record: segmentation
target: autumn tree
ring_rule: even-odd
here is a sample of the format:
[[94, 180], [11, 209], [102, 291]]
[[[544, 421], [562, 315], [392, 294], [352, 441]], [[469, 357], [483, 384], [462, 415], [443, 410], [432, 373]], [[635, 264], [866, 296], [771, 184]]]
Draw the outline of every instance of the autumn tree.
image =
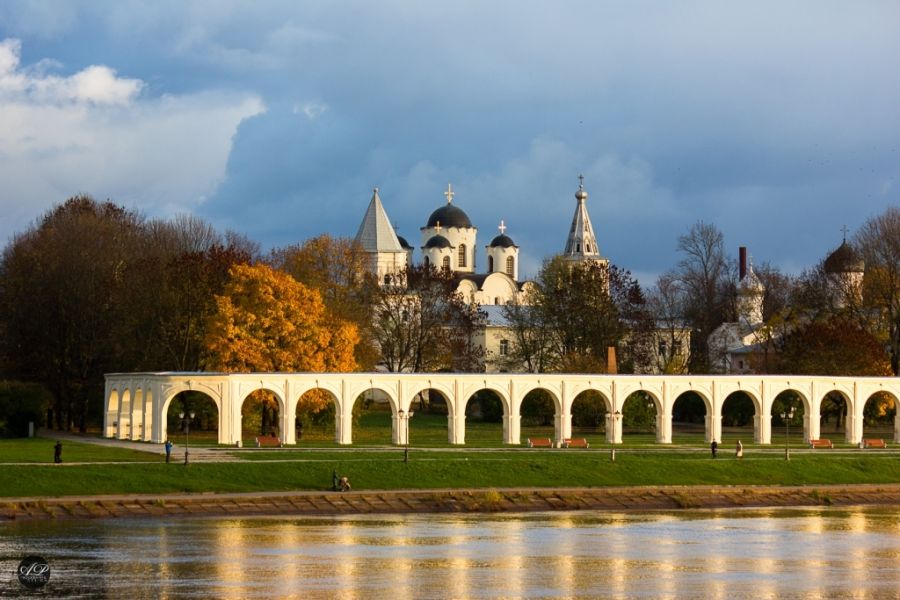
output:
[[889, 358], [882, 343], [855, 321], [835, 315], [825, 320], [811, 322], [799, 327], [784, 337], [780, 360], [779, 372], [795, 374], [854, 376], [883, 376], [891, 374]]
[[[216, 311], [209, 317], [206, 327], [204, 367], [208, 370], [227, 372], [252, 372], [256, 371], [285, 372], [307, 371], [316, 372], [348, 372], [355, 369], [354, 347], [358, 340], [357, 328], [351, 323], [335, 317], [328, 312], [318, 291], [308, 288], [291, 277], [264, 264], [248, 265], [237, 264], [230, 268], [228, 281], [222, 295], [216, 296]], [[262, 403], [262, 434], [271, 422], [275, 423], [273, 402], [263, 392], [257, 396]], [[303, 399], [310, 404], [303, 409], [314, 410], [323, 408], [328, 400], [324, 394], [306, 394]]]
[[358, 243], [348, 238], [336, 238], [323, 234], [296, 245], [274, 250], [269, 258], [272, 266], [288, 273], [305, 286], [318, 290], [332, 315], [356, 324], [361, 339], [356, 348], [356, 361], [361, 369], [372, 370], [378, 358], [378, 350], [371, 331], [373, 299], [377, 296], [372, 292], [376, 283], [367, 266], [367, 256]]
[[474, 339], [476, 332], [482, 329], [486, 317], [476, 304], [467, 304], [457, 291], [457, 281], [448, 269], [437, 270], [433, 265], [410, 266], [397, 277], [398, 284], [377, 287], [372, 291], [375, 298], [373, 310], [372, 332], [380, 352], [380, 363], [391, 372], [432, 372], [446, 370], [467, 372], [483, 370], [484, 352]]
[[864, 294], [868, 305], [875, 309], [878, 313], [871, 329], [880, 330], [889, 348], [892, 373], [900, 376], [900, 207], [888, 207], [885, 212], [870, 219], [861, 227], [856, 237], [856, 241], [865, 261], [866, 267]]
[[[507, 358], [508, 368], [563, 372], [606, 372], [608, 347], [621, 347], [626, 336], [642, 337], [648, 330], [648, 317], [645, 300], [639, 286], [629, 273], [613, 266], [608, 268], [596, 262], [571, 263], [559, 256], [545, 263], [526, 295], [525, 303], [513, 303], [504, 307], [504, 317], [508, 321], [513, 339]], [[638, 361], [645, 359], [640, 355], [627, 359]], [[641, 344], [631, 344], [636, 349]], [[632, 368], [626, 364], [625, 370]]]
[[128, 325], [130, 319], [123, 297], [123, 290], [128, 284], [128, 272], [139, 252], [143, 221], [141, 217], [110, 202], [99, 202], [87, 196], [77, 196], [50, 210], [31, 228], [15, 237], [5, 249], [0, 267], [0, 305], [3, 323], [2, 347], [12, 375], [18, 379], [44, 383], [54, 396], [46, 420], [60, 429], [87, 429], [90, 400], [98, 411], [103, 395], [103, 373], [132, 369], [130, 347], [135, 343]]
[[129, 284], [125, 290], [133, 332], [135, 361], [138, 369], [191, 371], [200, 370], [206, 332], [204, 328], [209, 316], [216, 309], [215, 296], [222, 294], [232, 265], [249, 262], [252, 258], [251, 249], [244, 244], [222, 235], [199, 217], [180, 215], [171, 221], [157, 220], [149, 222], [143, 235], [143, 250], [129, 271]]

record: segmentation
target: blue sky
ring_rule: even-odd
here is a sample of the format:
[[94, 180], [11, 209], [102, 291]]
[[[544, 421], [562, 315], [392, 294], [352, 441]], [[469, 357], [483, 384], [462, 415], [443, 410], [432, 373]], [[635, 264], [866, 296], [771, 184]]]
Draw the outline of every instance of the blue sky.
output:
[[322, 232], [353, 236], [375, 185], [400, 234], [418, 246], [419, 230], [451, 181], [460, 205], [479, 229], [479, 246], [488, 243], [502, 218], [522, 251], [523, 274], [532, 274], [543, 258], [562, 250], [575, 203], [578, 173], [583, 173], [601, 252], [648, 283], [675, 264], [676, 237], [700, 219], [723, 230], [730, 253], [747, 244], [756, 262], [768, 261], [792, 273], [814, 264], [840, 242], [842, 225], [853, 229], [888, 206], [900, 203], [900, 3], [892, 2], [322, 2], [12, 2], [0, 4], [0, 209], [0, 238], [8, 239], [53, 205], [78, 192], [113, 200], [153, 217], [188, 212], [248, 235], [266, 247], [296, 242]]

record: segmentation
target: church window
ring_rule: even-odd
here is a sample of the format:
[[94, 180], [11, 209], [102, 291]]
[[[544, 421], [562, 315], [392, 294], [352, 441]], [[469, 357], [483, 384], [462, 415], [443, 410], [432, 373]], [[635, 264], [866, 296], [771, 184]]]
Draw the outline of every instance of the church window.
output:
[[579, 243], [577, 244], [576, 245], [576, 252], [581, 252], [581, 244]]
[[489, 255], [488, 260], [488, 273], [490, 273], [494, 272], [494, 257]]
[[743, 370], [744, 368], [744, 362], [743, 360], [739, 360], [738, 367], [739, 365], [739, 369]]
[[586, 243], [585, 246], [585, 251], [588, 253], [592, 252], [591, 251], [591, 247], [589, 243]]
[[390, 285], [392, 282], [392, 278], [390, 274], [386, 274], [384, 277], [384, 284], [386, 285]]
[[495, 305], [499, 305], [501, 304], [501, 300], [500, 297], [495, 297], [494, 299], [494, 303]]
[[442, 261], [442, 265], [444, 269], [450, 269], [450, 258], [449, 256], [445, 256]]
[[508, 340], [504, 339], [500, 340], [499, 347], [499, 354], [502, 356], [508, 356], [509, 344]]
[[678, 356], [682, 355], [683, 348], [682, 347], [682, 342], [680, 341], [675, 341], [673, 344], [673, 353]]
[[425, 256], [424, 259], [424, 266], [427, 267], [430, 265], [430, 261], [428, 256]]
[[458, 251], [458, 266], [461, 268], [467, 266], [466, 257], [466, 244], [460, 244]]
[[664, 357], [665, 358], [667, 354], [667, 345], [665, 341], [660, 341], [658, 347], [658, 353], [660, 357]]
[[514, 275], [514, 258], [510, 255], [506, 260], [506, 274], [513, 278]]

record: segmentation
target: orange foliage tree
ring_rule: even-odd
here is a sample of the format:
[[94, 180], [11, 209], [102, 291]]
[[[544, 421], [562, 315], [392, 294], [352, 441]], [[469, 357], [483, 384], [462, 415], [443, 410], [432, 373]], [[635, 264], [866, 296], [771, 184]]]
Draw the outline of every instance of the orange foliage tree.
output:
[[[360, 338], [355, 324], [333, 317], [326, 309], [320, 294], [298, 282], [289, 275], [263, 264], [239, 264], [231, 267], [224, 293], [216, 298], [216, 309], [207, 322], [205, 345], [205, 367], [209, 370], [228, 372], [301, 372], [346, 372], [355, 370], [354, 348]], [[307, 407], [314, 410], [323, 407], [328, 400], [325, 394], [306, 394], [303, 401], [319, 405]]]

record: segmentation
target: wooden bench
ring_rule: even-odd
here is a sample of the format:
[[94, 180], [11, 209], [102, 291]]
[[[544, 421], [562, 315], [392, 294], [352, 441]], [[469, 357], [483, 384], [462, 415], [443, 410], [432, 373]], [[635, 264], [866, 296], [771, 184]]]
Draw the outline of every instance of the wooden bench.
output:
[[585, 438], [568, 438], [564, 440], [564, 447], [567, 448], [575, 447], [576, 448], [589, 448], [589, 444]]
[[863, 439], [863, 448], [886, 448], [887, 446], [886, 442], [882, 439]]
[[257, 448], [262, 447], [282, 447], [282, 443], [280, 439], [274, 436], [260, 436], [255, 438], [256, 446]]
[[550, 438], [537, 438], [533, 439], [528, 437], [527, 442], [528, 448], [539, 447], [545, 447], [552, 448], [553, 444]]
[[810, 440], [810, 448], [816, 449], [817, 448], [829, 448], [829, 449], [833, 448], [833, 442], [829, 439], [816, 439], [814, 440]]

